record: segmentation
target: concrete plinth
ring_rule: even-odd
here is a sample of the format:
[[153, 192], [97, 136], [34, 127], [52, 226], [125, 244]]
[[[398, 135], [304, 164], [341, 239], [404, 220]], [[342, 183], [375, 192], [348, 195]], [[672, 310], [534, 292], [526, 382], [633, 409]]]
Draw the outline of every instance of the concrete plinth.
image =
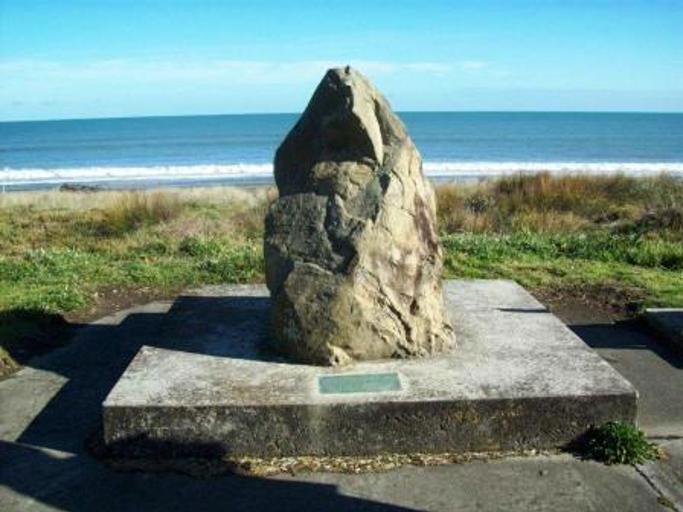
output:
[[474, 281], [446, 281], [443, 288], [459, 344], [455, 352], [428, 359], [365, 362], [339, 369], [289, 363], [268, 352], [268, 297], [264, 286], [224, 288], [216, 296], [179, 298], [174, 319], [165, 331], [165, 340], [153, 340], [141, 349], [103, 404], [104, 440], [116, 452], [139, 456], [167, 452], [174, 454], [218, 454], [264, 456], [309, 455], [367, 455], [388, 452], [457, 452], [559, 447], [573, 440], [591, 425], [617, 419], [635, 421], [637, 392], [627, 381], [521, 287], [510, 281]]

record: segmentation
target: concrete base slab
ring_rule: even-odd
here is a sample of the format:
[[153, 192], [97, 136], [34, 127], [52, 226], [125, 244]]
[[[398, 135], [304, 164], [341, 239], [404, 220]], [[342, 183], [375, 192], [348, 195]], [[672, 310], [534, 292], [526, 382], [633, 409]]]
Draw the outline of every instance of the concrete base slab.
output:
[[673, 349], [683, 352], [683, 308], [650, 308], [645, 311], [645, 316], [649, 324], [659, 332]]
[[[366, 455], [389, 452], [457, 452], [559, 447], [573, 440], [591, 425], [617, 419], [634, 421], [636, 416], [636, 392], [628, 382], [519, 285], [509, 281], [474, 281], [446, 281], [444, 291], [459, 344], [455, 352], [428, 359], [366, 362], [339, 369], [288, 363], [269, 352], [267, 323], [269, 302], [264, 286], [234, 287], [227, 296], [186, 298], [195, 302], [192, 316], [182, 316], [182, 300], [160, 348], [144, 346], [103, 403], [104, 438], [113, 451], [130, 455], [147, 455], [161, 451], [177, 454], [216, 454], [264, 456], [309, 455]], [[204, 301], [206, 315], [196, 317], [198, 300]]]

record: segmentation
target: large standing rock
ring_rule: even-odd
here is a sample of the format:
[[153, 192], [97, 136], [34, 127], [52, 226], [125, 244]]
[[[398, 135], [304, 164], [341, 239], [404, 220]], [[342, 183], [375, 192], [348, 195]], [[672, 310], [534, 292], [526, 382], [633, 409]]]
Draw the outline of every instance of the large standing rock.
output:
[[266, 220], [265, 251], [267, 284], [273, 299], [273, 327], [279, 348], [303, 362], [331, 365], [346, 364], [353, 360], [422, 356], [450, 348], [455, 342], [444, 308], [441, 284], [442, 254], [435, 226], [435, 202], [432, 188], [423, 176], [420, 156], [399, 119], [395, 116], [384, 98], [363, 75], [348, 67], [329, 70], [316, 90], [304, 113], [280, 146], [275, 157], [275, 177], [281, 198], [270, 207]]

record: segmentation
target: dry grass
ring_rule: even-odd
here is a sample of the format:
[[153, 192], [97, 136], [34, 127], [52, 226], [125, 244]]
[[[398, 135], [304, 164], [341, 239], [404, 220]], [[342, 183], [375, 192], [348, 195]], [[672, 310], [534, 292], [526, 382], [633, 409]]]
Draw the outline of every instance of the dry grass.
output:
[[109, 190], [90, 192], [59, 191], [55, 190], [15, 192], [0, 194], [0, 209], [29, 207], [32, 211], [53, 210], [87, 210], [108, 209], [121, 202], [123, 196], [131, 195], [144, 196], [160, 196], [185, 203], [198, 203], [215, 205], [228, 204], [255, 204], [273, 192], [271, 188], [203, 187], [194, 188], [161, 188], [151, 191], [143, 190], [131, 192], [127, 191]]
[[563, 233], [580, 231], [593, 227], [614, 226], [664, 229], [679, 233], [683, 224], [683, 182], [664, 175], [647, 179], [640, 179], [617, 175], [603, 177], [575, 175], [558, 176], [542, 173], [537, 175], [519, 175], [472, 185], [444, 185], [437, 188], [437, 198], [440, 230], [444, 233], [468, 232], [477, 233], [510, 233], [522, 230], [541, 233]]
[[127, 192], [120, 195], [114, 202], [102, 209], [100, 224], [100, 231], [114, 234], [129, 232], [145, 226], [167, 222], [181, 215], [186, 205], [176, 195], [162, 192]]
[[[10, 254], [47, 247], [93, 246], [105, 238], [119, 248], [143, 245], [149, 239], [180, 240], [191, 238], [229, 237], [235, 242], [256, 242], [262, 237], [264, 216], [269, 203], [277, 196], [273, 188], [246, 189], [223, 187], [209, 187], [190, 189], [164, 189], [153, 191], [107, 191], [92, 193], [52, 191], [0, 194], [0, 249]], [[621, 234], [655, 235], [671, 240], [683, 240], [683, 182], [664, 176], [648, 179], [639, 179], [620, 176], [555, 176], [541, 174], [532, 176], [516, 176], [473, 184], [449, 184], [436, 187], [439, 230], [444, 235], [463, 233], [486, 234], [513, 234], [523, 232], [543, 234], [568, 234], [600, 231]]]
[[112, 250], [145, 244], [150, 238], [162, 238], [166, 240], [181, 240], [187, 237], [206, 237], [229, 236], [236, 242], [253, 240], [261, 236], [264, 215], [268, 205], [276, 196], [273, 188], [250, 188], [206, 187], [207, 188], [163, 189], [148, 191], [118, 191], [76, 192], [47, 191], [0, 194], [0, 252], [10, 255], [47, 247], [63, 247], [96, 248], [105, 240]]
[[[252, 188], [207, 187], [134, 192], [106, 191], [91, 193], [59, 191], [0, 194], [0, 249], [8, 254], [48, 247], [92, 247], [104, 238], [120, 249], [147, 244], [145, 240], [162, 238], [166, 241], [200, 238], [228, 237], [236, 243], [254, 243], [262, 238], [264, 217], [268, 204], [277, 196], [273, 188]], [[668, 239], [683, 240], [683, 182], [666, 176], [644, 179], [615, 176], [555, 176], [541, 174], [532, 176], [516, 176], [473, 184], [449, 184], [436, 187], [439, 230], [444, 235], [463, 233], [486, 234], [513, 234], [523, 232], [543, 234], [568, 234], [600, 231], [621, 234], [655, 235]]]

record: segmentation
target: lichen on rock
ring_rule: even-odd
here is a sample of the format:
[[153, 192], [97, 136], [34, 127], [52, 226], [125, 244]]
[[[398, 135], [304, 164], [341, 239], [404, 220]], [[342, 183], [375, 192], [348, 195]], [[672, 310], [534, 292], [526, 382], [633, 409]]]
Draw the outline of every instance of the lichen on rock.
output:
[[420, 155], [403, 126], [384, 98], [363, 75], [348, 67], [328, 70], [305, 111], [276, 152], [274, 170], [279, 197], [267, 213], [264, 246], [267, 284], [273, 300], [272, 321], [277, 348], [303, 362], [327, 365], [342, 365], [357, 360], [424, 356], [453, 348], [455, 339], [444, 306], [441, 283], [442, 251], [436, 231], [435, 200], [432, 188], [423, 175]]

